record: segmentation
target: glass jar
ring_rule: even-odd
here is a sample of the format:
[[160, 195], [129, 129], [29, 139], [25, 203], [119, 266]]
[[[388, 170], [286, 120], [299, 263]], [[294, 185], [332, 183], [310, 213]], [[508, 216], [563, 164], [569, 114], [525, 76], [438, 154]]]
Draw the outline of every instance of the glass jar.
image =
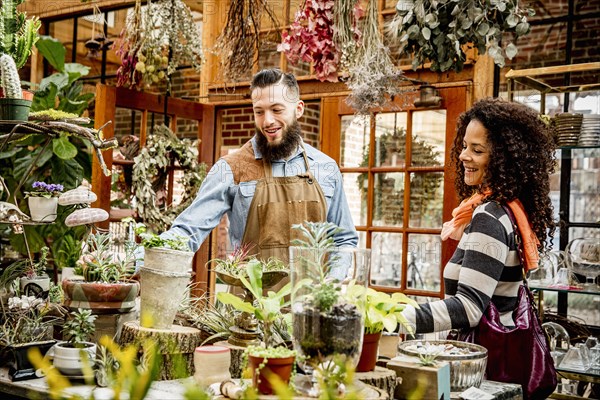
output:
[[290, 269], [293, 288], [292, 297], [292, 319], [294, 348], [302, 359], [301, 365], [304, 371], [310, 374], [320, 365], [326, 365], [334, 358], [349, 359], [356, 367], [362, 346], [364, 321], [360, 304], [364, 304], [370, 265], [370, 249], [342, 248], [312, 248], [291, 246], [290, 251]]

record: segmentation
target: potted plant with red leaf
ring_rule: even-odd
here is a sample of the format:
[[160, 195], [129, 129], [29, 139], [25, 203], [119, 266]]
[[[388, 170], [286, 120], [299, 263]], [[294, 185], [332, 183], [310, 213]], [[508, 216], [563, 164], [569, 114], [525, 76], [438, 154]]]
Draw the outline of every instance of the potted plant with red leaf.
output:
[[262, 394], [273, 394], [271, 375], [275, 374], [286, 384], [290, 382], [295, 363], [296, 352], [282, 345], [275, 342], [275, 338], [272, 333], [274, 323], [283, 316], [281, 310], [289, 304], [288, 298], [292, 291], [292, 284], [288, 283], [277, 292], [268, 291], [266, 295], [263, 294], [263, 269], [262, 262], [257, 259], [251, 259], [246, 265], [247, 277], [240, 274], [239, 278], [247, 290], [251, 292], [255, 300], [251, 302], [244, 301], [234, 294], [221, 292], [217, 294], [217, 299], [223, 303], [228, 304], [240, 311], [253, 314], [262, 326], [264, 346], [249, 346], [246, 350], [247, 360], [252, 373], [253, 386]]

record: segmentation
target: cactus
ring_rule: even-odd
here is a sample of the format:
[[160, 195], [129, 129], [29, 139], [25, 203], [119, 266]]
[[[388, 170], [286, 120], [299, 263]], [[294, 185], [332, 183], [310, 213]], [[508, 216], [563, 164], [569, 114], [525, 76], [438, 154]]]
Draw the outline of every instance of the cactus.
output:
[[20, 69], [27, 61], [31, 53], [32, 48], [39, 38], [38, 31], [41, 25], [39, 19], [35, 17], [26, 19], [26, 14], [17, 10], [17, 6], [24, 2], [24, 0], [2, 0], [0, 3], [0, 53], [4, 53], [12, 56], [17, 68]]
[[0, 57], [0, 86], [3, 90], [5, 99], [6, 98], [22, 99], [22, 94], [20, 80], [15, 62], [11, 56], [7, 54], [2, 54]]

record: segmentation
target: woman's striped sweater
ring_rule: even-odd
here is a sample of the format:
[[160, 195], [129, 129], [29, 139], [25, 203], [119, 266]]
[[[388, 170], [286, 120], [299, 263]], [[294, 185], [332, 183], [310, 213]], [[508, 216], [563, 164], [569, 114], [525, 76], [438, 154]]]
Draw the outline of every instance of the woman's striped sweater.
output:
[[409, 306], [402, 312], [417, 333], [436, 332], [477, 326], [482, 315], [491, 300], [501, 314], [501, 322], [506, 326], [513, 326], [512, 312], [516, 306], [518, 289], [522, 281], [522, 269], [516, 245], [514, 231], [509, 217], [501, 206], [493, 201], [482, 204], [475, 209], [470, 225], [466, 227], [455, 252], [444, 269], [445, 299], [423, 304], [417, 309]]

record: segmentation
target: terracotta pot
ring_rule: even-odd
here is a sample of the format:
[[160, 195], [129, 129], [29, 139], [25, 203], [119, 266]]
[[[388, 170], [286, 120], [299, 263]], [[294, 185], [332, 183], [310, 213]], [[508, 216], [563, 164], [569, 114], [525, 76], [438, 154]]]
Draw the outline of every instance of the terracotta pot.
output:
[[268, 395], [273, 393], [273, 390], [269, 381], [269, 377], [273, 374], [277, 375], [281, 380], [287, 384], [289, 383], [295, 358], [295, 356], [292, 356], [284, 358], [267, 358], [266, 364], [259, 370], [259, 374], [257, 376], [256, 371], [263, 362], [265, 358], [248, 355], [248, 362], [249, 366], [252, 370], [252, 378], [253, 386], [262, 394]]
[[365, 372], [374, 371], [378, 357], [379, 341], [381, 337], [382, 332], [369, 334], [365, 333], [363, 339], [363, 344], [361, 353], [359, 361], [356, 368], [356, 372]]
[[140, 290], [140, 284], [136, 281], [119, 282], [113, 283], [91, 282], [67, 279], [62, 282], [65, 298], [63, 304], [73, 310], [80, 308], [91, 309], [95, 314], [120, 313], [124, 313], [130, 311], [135, 305], [135, 300]]
[[[22, 99], [32, 101], [35, 93], [28, 90], [22, 89]], [[4, 98], [5, 97], [2, 88], [0, 88], [0, 98]]]

